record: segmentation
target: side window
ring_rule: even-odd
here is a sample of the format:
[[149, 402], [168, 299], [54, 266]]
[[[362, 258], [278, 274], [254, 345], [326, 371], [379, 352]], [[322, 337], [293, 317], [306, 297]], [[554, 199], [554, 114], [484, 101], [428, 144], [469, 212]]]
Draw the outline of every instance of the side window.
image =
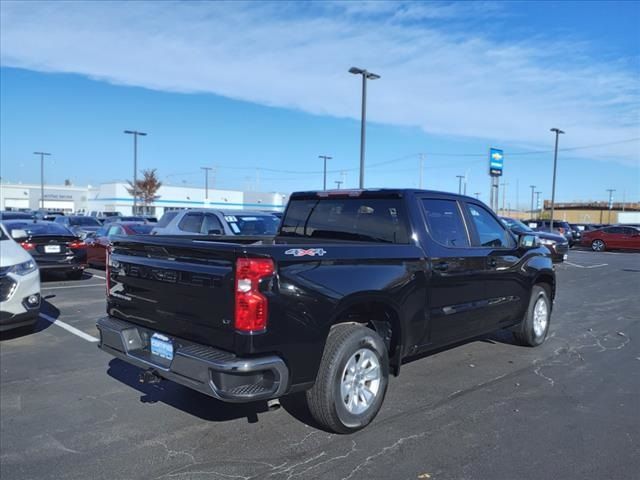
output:
[[448, 247], [467, 247], [470, 245], [467, 233], [457, 202], [452, 200], [428, 199], [423, 199], [422, 201], [427, 223], [427, 228], [430, 235], [435, 241]]
[[214, 215], [210, 214], [206, 214], [204, 217], [202, 233], [207, 234], [212, 231], [217, 231], [221, 234], [224, 234], [224, 230], [218, 218]]
[[619, 227], [610, 227], [603, 230], [608, 234], [618, 234], [622, 233], [622, 229]]
[[182, 219], [178, 225], [180, 230], [187, 232], [194, 233], [201, 233], [201, 229], [204, 215], [201, 213], [191, 213], [185, 215]]
[[502, 247], [511, 248], [515, 246], [515, 241], [506, 229], [486, 210], [478, 205], [468, 204], [469, 213], [478, 233], [480, 242], [480, 246], [487, 247]]
[[122, 234], [121, 228], [118, 226], [110, 226], [107, 232], [107, 236], [110, 237]]

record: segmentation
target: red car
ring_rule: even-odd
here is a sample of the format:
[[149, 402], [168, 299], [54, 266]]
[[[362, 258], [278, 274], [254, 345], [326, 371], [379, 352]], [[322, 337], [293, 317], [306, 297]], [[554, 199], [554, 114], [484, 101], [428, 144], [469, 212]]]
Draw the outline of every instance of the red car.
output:
[[153, 228], [153, 225], [137, 222], [120, 222], [116, 223], [110, 223], [97, 230], [94, 236], [86, 238], [85, 241], [87, 248], [87, 262], [89, 266], [104, 268], [105, 267], [106, 257], [106, 250], [110, 243], [111, 239], [115, 236], [144, 235], [149, 234]]
[[631, 226], [612, 226], [594, 230], [584, 231], [582, 235], [581, 244], [588, 247], [595, 251], [601, 251], [615, 249], [627, 249], [640, 250], [640, 228]]

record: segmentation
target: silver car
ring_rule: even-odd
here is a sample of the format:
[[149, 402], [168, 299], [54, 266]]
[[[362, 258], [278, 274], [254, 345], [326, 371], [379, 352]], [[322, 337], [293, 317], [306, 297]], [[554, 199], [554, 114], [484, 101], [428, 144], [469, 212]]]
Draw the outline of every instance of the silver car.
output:
[[151, 235], [223, 235], [232, 236], [236, 235], [245, 236], [274, 236], [277, 232], [280, 219], [268, 212], [236, 210], [190, 209], [181, 211], [170, 211], [166, 212], [152, 231]]

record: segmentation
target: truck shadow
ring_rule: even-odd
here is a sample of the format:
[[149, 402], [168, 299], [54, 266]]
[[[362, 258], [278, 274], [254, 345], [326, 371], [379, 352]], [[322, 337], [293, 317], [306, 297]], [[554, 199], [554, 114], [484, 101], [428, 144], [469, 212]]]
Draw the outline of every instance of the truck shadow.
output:
[[114, 359], [109, 362], [108, 375], [141, 393], [140, 402], [150, 404], [160, 402], [207, 421], [218, 422], [223, 422], [242, 418], [246, 418], [248, 423], [255, 423], [259, 421], [258, 414], [270, 411], [266, 401], [237, 404], [223, 402], [170, 381], [164, 380], [156, 384], [141, 384], [138, 379], [142, 370], [119, 359]]

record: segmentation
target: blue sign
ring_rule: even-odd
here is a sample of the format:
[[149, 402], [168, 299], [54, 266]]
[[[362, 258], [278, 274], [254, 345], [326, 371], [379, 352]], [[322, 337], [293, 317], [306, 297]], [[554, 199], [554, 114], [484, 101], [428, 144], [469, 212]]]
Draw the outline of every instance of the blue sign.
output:
[[503, 172], [503, 168], [504, 158], [503, 150], [494, 148], [490, 148], [489, 152], [490, 170], [490, 176], [501, 176]]

